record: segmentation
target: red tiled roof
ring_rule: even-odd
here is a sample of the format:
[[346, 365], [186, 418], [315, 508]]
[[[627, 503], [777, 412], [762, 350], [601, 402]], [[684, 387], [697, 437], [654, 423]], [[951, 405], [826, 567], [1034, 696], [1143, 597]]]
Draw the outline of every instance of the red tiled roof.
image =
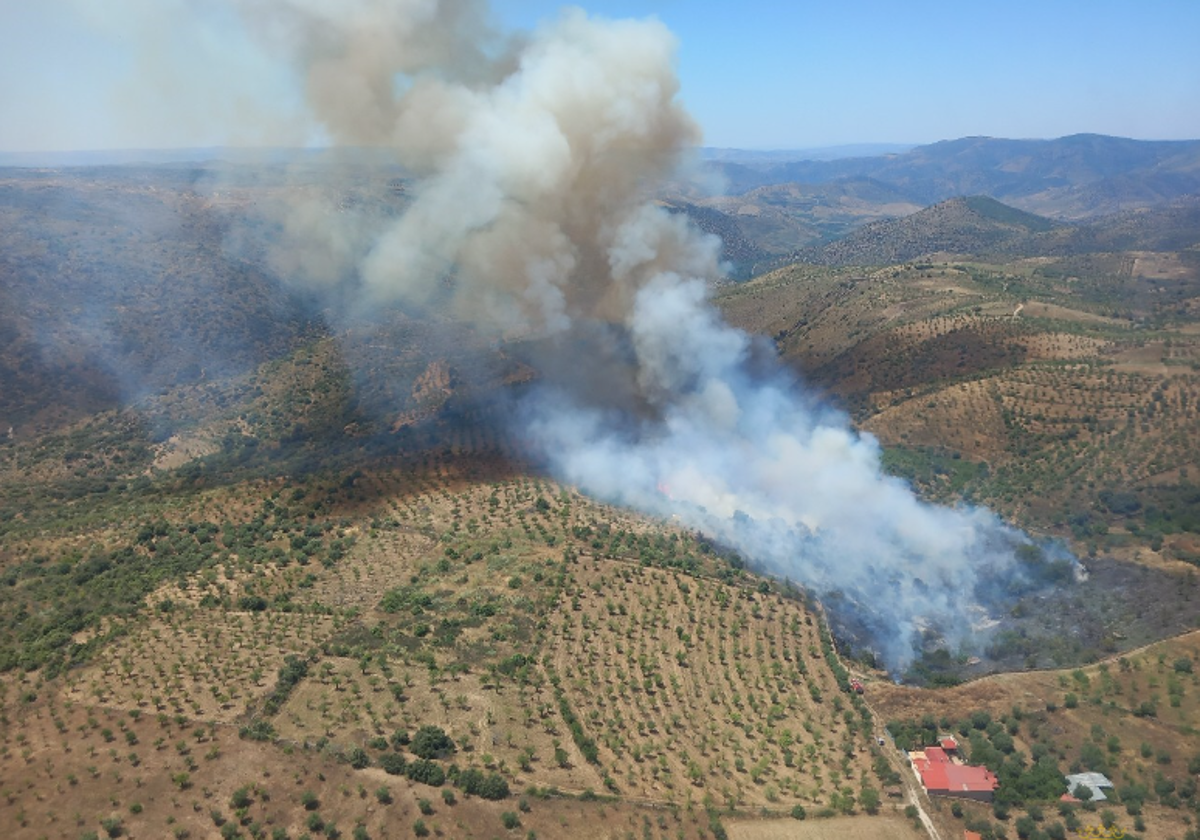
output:
[[941, 747], [929, 747], [924, 750], [925, 760], [915, 759], [914, 764], [926, 789], [932, 792], [967, 792], [994, 791], [998, 786], [998, 779], [986, 768], [952, 763]]
[[973, 831], [965, 830], [964, 833], [964, 840], [982, 840], [982, 835]]
[[946, 737], [941, 740], [940, 743], [941, 748], [948, 751], [952, 750], [956, 750], [958, 746], [956, 740], [952, 737]]

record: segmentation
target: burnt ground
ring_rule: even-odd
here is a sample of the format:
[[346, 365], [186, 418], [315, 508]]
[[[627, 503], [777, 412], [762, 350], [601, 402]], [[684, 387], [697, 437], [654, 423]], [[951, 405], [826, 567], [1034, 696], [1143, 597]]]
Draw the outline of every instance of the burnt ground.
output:
[[[950, 651], [934, 633], [924, 640], [924, 653], [906, 673], [890, 676], [917, 685], [947, 685], [993, 673], [1074, 666], [1086, 664], [1200, 628], [1200, 581], [1192, 568], [1181, 564], [1149, 566], [1104, 555], [1081, 560], [1083, 573], [1072, 583], [1037, 590], [993, 607], [989, 619], [994, 622], [974, 648]], [[843, 654], [871, 666], [876, 664], [871, 653], [875, 643], [869, 617], [857, 613], [851, 604], [834, 598], [823, 601]]]

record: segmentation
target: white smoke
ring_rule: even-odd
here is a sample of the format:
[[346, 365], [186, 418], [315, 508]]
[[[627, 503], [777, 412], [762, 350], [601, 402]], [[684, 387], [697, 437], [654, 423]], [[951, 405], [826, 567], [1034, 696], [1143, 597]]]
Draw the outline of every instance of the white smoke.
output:
[[914, 656], [914, 639], [923, 628], [934, 626], [951, 647], [969, 642], [976, 592], [1026, 575], [1014, 551], [1030, 541], [986, 510], [939, 507], [920, 502], [903, 482], [882, 473], [877, 441], [850, 429], [839, 415], [812, 406], [779, 371], [772, 377], [745, 371], [748, 336], [721, 323], [709, 305], [701, 281], [662, 273], [638, 293], [629, 316], [639, 375], [660, 397], [661, 414], [632, 422], [596, 406], [585, 406], [568, 393], [548, 389], [526, 407], [530, 435], [561, 477], [604, 499], [680, 520], [743, 554], [754, 568], [799, 582], [819, 593], [842, 593], [875, 633], [872, 641], [892, 670], [902, 669]]
[[[841, 592], [870, 617], [889, 666], [900, 668], [913, 656], [912, 637], [922, 627], [937, 625], [953, 645], [967, 638], [967, 606], [981, 586], [1023, 574], [1013, 549], [1030, 541], [984, 510], [939, 508], [918, 501], [904, 484], [882, 474], [878, 444], [803, 394], [749, 336], [723, 323], [709, 301], [708, 285], [721, 276], [718, 244], [648, 198], [655, 184], [674, 175], [699, 133], [678, 101], [674, 38], [659, 21], [600, 20], [574, 8], [519, 39], [497, 34], [481, 4], [464, 0], [241, 0], [234, 4], [262, 43], [294, 66], [313, 114], [328, 136], [345, 145], [391, 147], [404, 167], [423, 176], [406, 213], [381, 225], [365, 252], [347, 231], [306, 238], [329, 250], [331, 265], [357, 253], [357, 281], [367, 301], [425, 302], [449, 289], [458, 315], [510, 335], [546, 338], [555, 355], [544, 360], [548, 381], [521, 407], [521, 430], [558, 476], [605, 500], [680, 519], [744, 554], [752, 565], [824, 593]], [[299, 207], [286, 228], [309, 232], [321, 216]]]

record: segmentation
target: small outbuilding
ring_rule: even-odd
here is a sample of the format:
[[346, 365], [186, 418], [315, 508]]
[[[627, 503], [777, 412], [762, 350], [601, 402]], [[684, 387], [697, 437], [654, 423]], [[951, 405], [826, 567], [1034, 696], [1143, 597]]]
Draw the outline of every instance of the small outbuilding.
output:
[[1111, 789], [1115, 786], [1106, 776], [1097, 772], [1087, 772], [1064, 776], [1068, 791], [1074, 798], [1079, 799], [1083, 798], [1078, 795], [1079, 788], [1086, 788], [1091, 792], [1090, 801], [1104, 801], [1108, 799], [1103, 789]]

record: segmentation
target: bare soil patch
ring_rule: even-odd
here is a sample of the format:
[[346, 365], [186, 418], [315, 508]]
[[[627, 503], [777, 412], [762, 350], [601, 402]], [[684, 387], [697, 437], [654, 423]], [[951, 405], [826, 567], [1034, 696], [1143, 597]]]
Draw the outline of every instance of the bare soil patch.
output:
[[881, 814], [876, 816], [837, 817], [824, 819], [792, 820], [730, 820], [726, 824], [730, 840], [923, 840], [928, 835], [913, 826], [913, 822], [899, 815]]

